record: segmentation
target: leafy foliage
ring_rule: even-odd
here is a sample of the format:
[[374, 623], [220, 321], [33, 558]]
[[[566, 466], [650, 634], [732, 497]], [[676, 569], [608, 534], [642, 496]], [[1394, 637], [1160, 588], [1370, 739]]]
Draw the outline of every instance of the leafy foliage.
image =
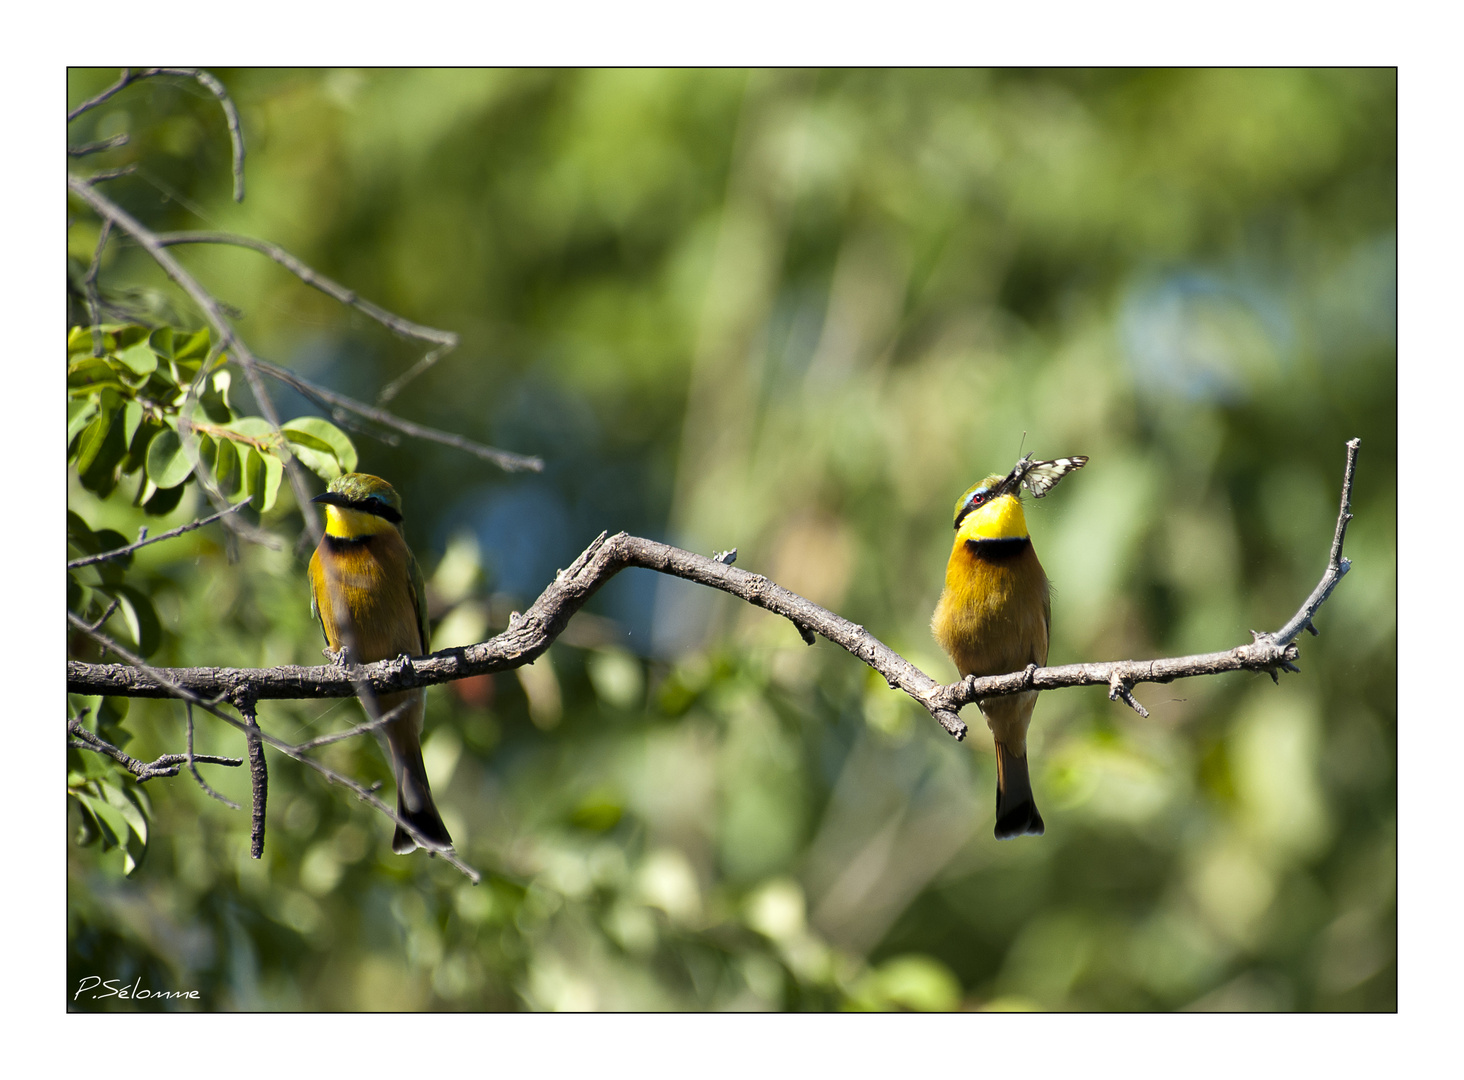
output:
[[[227, 399], [231, 381], [227, 354], [211, 347], [209, 331], [106, 323], [99, 327], [73, 326], [67, 334], [68, 460], [81, 487], [104, 500], [114, 498], [124, 477], [139, 477], [133, 504], [150, 516], [165, 516], [178, 509], [188, 486], [201, 478], [216, 495], [235, 501], [245, 498], [261, 514], [275, 507], [283, 474], [282, 445], [325, 480], [356, 469], [356, 452], [349, 438], [327, 419], [301, 416], [275, 431], [264, 418], [237, 414]], [[131, 775], [111, 761], [88, 761], [68, 778], [68, 793], [76, 803], [80, 819], [78, 843], [101, 842], [102, 849], [123, 848], [125, 874], [136, 871], [147, 843], [147, 804]], [[129, 554], [67, 570], [67, 608], [92, 624], [112, 610], [119, 614], [134, 652], [145, 658], [156, 653], [164, 637], [161, 623], [149, 591], [123, 580], [134, 558]], [[79, 513], [67, 510], [68, 553], [75, 559], [129, 547], [128, 539], [114, 529], [93, 530]], [[98, 715], [98, 732], [120, 747], [131, 737], [119, 722], [128, 709], [126, 699], [107, 699]], [[74, 634], [73, 651], [89, 658], [98, 655], [88, 639]], [[72, 750], [73, 761], [91, 758]]]

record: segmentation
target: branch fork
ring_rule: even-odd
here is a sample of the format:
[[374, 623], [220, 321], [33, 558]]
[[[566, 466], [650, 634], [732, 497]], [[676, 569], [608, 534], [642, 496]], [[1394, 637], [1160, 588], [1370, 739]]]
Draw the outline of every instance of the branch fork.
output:
[[962, 740], [968, 730], [958, 711], [978, 699], [1077, 686], [1100, 685], [1142, 715], [1148, 715], [1132, 694], [1134, 684], [1237, 671], [1294, 671], [1299, 651], [1293, 639], [1312, 619], [1344, 572], [1341, 554], [1358, 444], [1350, 441], [1342, 512], [1325, 576], [1299, 613], [1275, 634], [1256, 633], [1252, 642], [1223, 652], [1151, 660], [1087, 663], [1038, 668], [941, 684], [861, 627], [760, 576], [699, 554], [624, 533], [598, 536], [549, 586], [526, 612], [511, 615], [508, 629], [490, 640], [401, 662], [397, 659], [350, 667], [279, 667], [268, 669], [186, 668], [162, 670], [166, 685], [127, 664], [68, 663], [68, 687], [73, 693], [168, 697], [175, 685], [201, 696], [228, 695], [246, 684], [259, 700], [355, 696], [363, 687], [379, 695], [525, 666], [546, 651], [574, 615], [607, 580], [628, 566], [650, 569], [724, 591], [790, 620], [806, 641], [815, 631], [877, 670], [889, 685], [911, 695], [951, 736]]

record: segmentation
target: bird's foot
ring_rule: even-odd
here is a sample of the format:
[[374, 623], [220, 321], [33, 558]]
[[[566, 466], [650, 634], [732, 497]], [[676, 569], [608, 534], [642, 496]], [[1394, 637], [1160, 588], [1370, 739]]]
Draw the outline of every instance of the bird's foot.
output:
[[341, 667], [346, 666], [346, 662], [347, 650], [343, 646], [340, 650], [334, 651], [327, 648], [322, 650], [323, 655], [327, 657], [331, 666], [337, 666]]

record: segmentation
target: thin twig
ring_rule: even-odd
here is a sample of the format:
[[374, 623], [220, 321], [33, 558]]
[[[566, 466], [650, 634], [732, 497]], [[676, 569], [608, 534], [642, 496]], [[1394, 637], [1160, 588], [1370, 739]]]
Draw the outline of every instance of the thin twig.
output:
[[193, 68], [159, 68], [133, 70], [124, 68], [118, 81], [101, 93], [71, 110], [66, 117], [68, 123], [107, 100], [133, 82], [161, 75], [178, 76], [194, 79], [212, 93], [219, 102], [224, 111], [231, 141], [234, 188], [233, 196], [236, 203], [244, 200], [244, 164], [245, 152], [238, 112], [223, 85], [210, 72]]
[[135, 77], [130, 68], [123, 68], [118, 81], [94, 97], [82, 103], [70, 111], [67, 115], [67, 122], [69, 123], [91, 109], [105, 102], [132, 82]]
[[[134, 696], [175, 697], [191, 703], [248, 735], [255, 734], [263, 742], [316, 771], [330, 783], [340, 784], [362, 801], [400, 826], [423, 846], [427, 847], [427, 837], [374, 794], [374, 790], [330, 768], [292, 745], [259, 729], [252, 733], [241, 720], [231, 716], [218, 707], [219, 701], [232, 700], [239, 693], [249, 694], [253, 687], [243, 681], [233, 683], [228, 693], [206, 700], [192, 689], [172, 679], [166, 669], [155, 668], [107, 636], [90, 629], [74, 613], [67, 611], [69, 622], [121, 657], [130, 670], [137, 672], [147, 683], [150, 693]], [[482, 875], [450, 851], [432, 850], [432, 854], [442, 859], [478, 885]]]
[[73, 157], [80, 157], [117, 148], [129, 143], [129, 135], [124, 132], [105, 139], [83, 144], [73, 148], [68, 148], [67, 155]]
[[242, 692], [233, 702], [243, 717], [246, 727], [246, 746], [250, 764], [252, 807], [251, 834], [251, 857], [257, 860], [262, 858], [265, 834], [265, 821], [268, 787], [268, 774], [255, 711], [255, 702], [252, 695]]
[[95, 631], [100, 629], [117, 609], [120, 605], [120, 598], [114, 597], [111, 603], [104, 611], [98, 619], [85, 628], [89, 631]]
[[188, 763], [191, 768], [194, 761], [231, 767], [237, 767], [243, 765], [243, 759], [202, 755], [165, 754], [149, 764], [132, 757], [83, 726], [80, 717], [68, 718], [67, 731], [73, 737], [69, 745], [74, 748], [91, 750], [114, 760], [137, 778], [139, 784], [155, 778], [177, 776], [181, 764]]
[[198, 519], [165, 533], [150, 538], [146, 538], [126, 547], [69, 561], [66, 566], [69, 570], [125, 556], [143, 547], [181, 535], [212, 523], [247, 506], [251, 500], [246, 499], [206, 518]]
[[401, 703], [388, 712], [375, 718], [346, 730], [321, 736], [303, 743], [296, 744], [296, 748], [302, 751], [314, 749], [363, 734], [377, 730], [398, 718], [412, 703], [410, 701]]
[[[196, 764], [199, 759], [194, 752], [194, 726], [191, 702], [185, 701], [186, 725], [186, 749], [188, 766], [195, 780], [203, 791], [211, 797], [235, 810], [242, 809], [240, 805], [215, 790], [202, 778]], [[237, 761], [242, 765], [242, 759], [230, 759]]]
[[175, 231], [156, 234], [158, 241], [165, 246], [181, 244], [213, 244], [243, 247], [264, 255], [288, 270], [305, 283], [338, 301], [361, 312], [401, 336], [429, 342], [451, 351], [458, 343], [458, 335], [450, 331], [441, 330], [414, 323], [362, 298], [354, 291], [324, 276], [278, 245], [246, 236], [216, 231]]
[[238, 246], [263, 254], [288, 270], [304, 282], [345, 305], [356, 309], [400, 336], [428, 342], [436, 345], [405, 374], [387, 385], [379, 394], [377, 405], [385, 404], [403, 388], [458, 345], [458, 334], [411, 322], [361, 297], [354, 291], [322, 275], [279, 245], [245, 236], [217, 231], [176, 231], [157, 234], [159, 241], [166, 246], [177, 244], [213, 244]]
[[105, 351], [101, 329], [102, 319], [102, 309], [98, 279], [102, 255], [110, 236], [112, 221], [103, 219], [93, 258], [84, 282], [92, 317], [92, 357], [102, 357]]
[[1147, 718], [1150, 713], [1134, 698], [1129, 683], [1122, 676], [1120, 672], [1115, 671], [1110, 677], [1110, 687], [1108, 696], [1110, 700], [1121, 700], [1135, 710], [1140, 717]]
[[1340, 580], [1350, 569], [1350, 560], [1341, 557], [1347, 524], [1352, 518], [1350, 511], [1352, 490], [1360, 439], [1354, 438], [1347, 443], [1347, 456], [1340, 509], [1326, 571], [1318, 585], [1306, 602], [1291, 620], [1271, 637], [1274, 641], [1284, 644], [1293, 640], [1306, 628], [1315, 635], [1317, 631], [1312, 622], [1313, 617]]
[[432, 367], [449, 351], [449, 347], [445, 346], [430, 350], [406, 372], [386, 385], [378, 394], [376, 404], [380, 406], [386, 404], [394, 398], [409, 384]]
[[542, 472], [544, 465], [542, 458], [520, 455], [484, 445], [462, 437], [401, 419], [386, 411], [360, 402], [310, 382], [290, 371], [263, 360], [255, 359], [260, 371], [292, 387], [324, 408], [332, 410], [339, 421], [339, 410], [345, 410], [413, 437], [435, 442], [467, 452], [510, 472], [523, 471]]
[[137, 166], [134, 162], [118, 167], [99, 171], [81, 178], [88, 184], [93, 184], [105, 182], [121, 178], [132, 174], [137, 171]]

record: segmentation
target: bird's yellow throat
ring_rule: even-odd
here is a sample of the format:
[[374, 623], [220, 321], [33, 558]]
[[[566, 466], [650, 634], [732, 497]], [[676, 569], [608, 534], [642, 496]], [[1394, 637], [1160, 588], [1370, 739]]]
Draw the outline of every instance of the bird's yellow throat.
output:
[[1029, 535], [1021, 502], [1016, 496], [1007, 494], [973, 510], [962, 520], [956, 539], [957, 544], [970, 540], [991, 540], [1024, 538]]
[[379, 516], [349, 508], [326, 504], [326, 520], [325, 531], [327, 535], [340, 539], [358, 538], [395, 529], [394, 524]]

